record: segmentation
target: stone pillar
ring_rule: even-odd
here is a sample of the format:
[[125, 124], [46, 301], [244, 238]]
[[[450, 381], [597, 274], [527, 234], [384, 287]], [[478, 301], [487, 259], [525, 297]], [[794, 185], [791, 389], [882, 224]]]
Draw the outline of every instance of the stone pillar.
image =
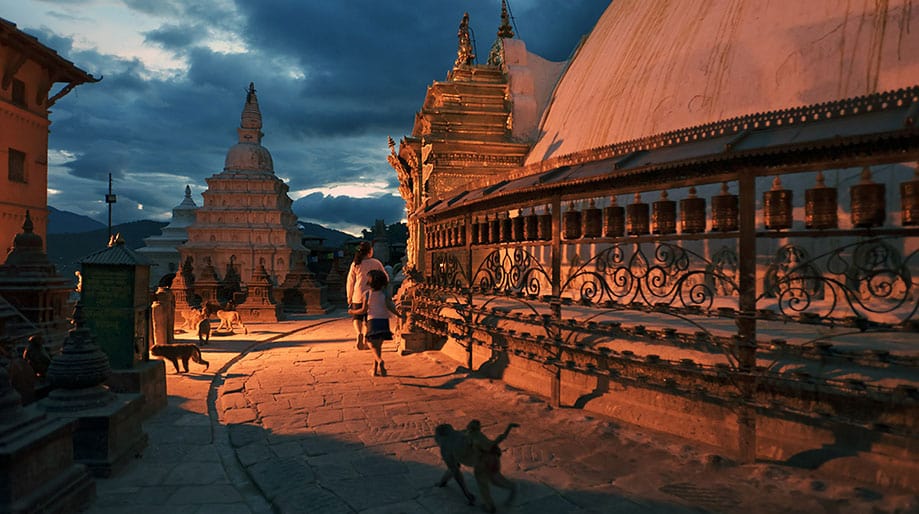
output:
[[81, 511], [95, 496], [95, 484], [85, 465], [76, 463], [73, 457], [72, 422], [48, 416], [35, 407], [24, 408], [20, 403], [20, 397], [10, 385], [10, 378], [5, 368], [0, 365], [0, 512], [29, 513], [67, 513]]
[[147, 438], [141, 427], [144, 401], [142, 395], [134, 393], [113, 393], [104, 383], [111, 373], [108, 357], [98, 347], [83, 315], [82, 305], [78, 302], [74, 309], [73, 324], [60, 354], [54, 357], [48, 370], [48, 378], [53, 388], [47, 398], [38, 402], [39, 407], [52, 416], [73, 423], [73, 458], [78, 462], [85, 464], [95, 476], [106, 477], [117, 471], [146, 446]]
[[166, 344], [174, 344], [175, 308], [174, 294], [167, 288], [159, 287], [154, 294], [154, 300], [151, 305], [151, 309], [153, 345]]

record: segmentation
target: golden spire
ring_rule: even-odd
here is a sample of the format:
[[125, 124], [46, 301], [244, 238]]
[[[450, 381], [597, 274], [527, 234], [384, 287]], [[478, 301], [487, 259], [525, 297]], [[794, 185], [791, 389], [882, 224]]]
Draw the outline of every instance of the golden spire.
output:
[[487, 64], [499, 66], [503, 64], [503, 59], [502, 55], [503, 47], [502, 40], [506, 38], [514, 38], [514, 33], [510, 21], [508, 6], [506, 0], [502, 0], [501, 20], [501, 24], [498, 29], [496, 38], [490, 50]]
[[507, 4], [507, 0], [502, 0], [501, 21], [497, 34], [497, 38], [513, 38], [514, 34], [510, 22], [510, 18]]
[[469, 13], [465, 12], [458, 30], [457, 36], [459, 41], [456, 61], [453, 68], [457, 68], [474, 64], [475, 56], [472, 45], [469, 32]]

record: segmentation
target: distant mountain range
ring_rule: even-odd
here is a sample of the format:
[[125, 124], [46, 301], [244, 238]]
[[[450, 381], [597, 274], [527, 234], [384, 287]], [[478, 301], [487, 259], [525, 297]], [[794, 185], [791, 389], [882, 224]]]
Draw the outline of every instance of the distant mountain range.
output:
[[80, 215], [72, 212], [59, 210], [49, 205], [48, 225], [47, 229], [49, 234], [68, 234], [81, 233], [108, 228], [105, 224], [84, 215]]
[[[105, 247], [108, 241], [108, 229], [106, 225], [89, 217], [49, 206], [49, 214], [46, 247], [49, 258], [56, 267], [59, 274], [69, 276], [80, 267], [80, 259]], [[112, 234], [120, 233], [128, 248], [137, 249], [144, 246], [144, 239], [151, 236], [159, 235], [162, 229], [168, 223], [146, 220], [113, 225]], [[299, 222], [305, 237], [316, 237], [324, 239], [323, 246], [335, 248], [341, 247], [345, 242], [356, 238], [352, 235], [309, 222]]]

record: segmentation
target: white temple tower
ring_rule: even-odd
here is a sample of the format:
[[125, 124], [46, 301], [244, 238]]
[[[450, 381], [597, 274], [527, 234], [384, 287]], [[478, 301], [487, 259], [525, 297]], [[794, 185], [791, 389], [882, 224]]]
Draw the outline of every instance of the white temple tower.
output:
[[156, 285], [163, 276], [172, 273], [176, 273], [179, 269], [180, 255], [177, 248], [188, 240], [188, 227], [194, 223], [197, 206], [191, 196], [191, 189], [187, 184], [184, 199], [172, 211], [172, 218], [169, 224], [162, 229], [160, 235], [144, 238], [145, 246], [136, 250], [151, 262], [150, 283], [151, 287]]

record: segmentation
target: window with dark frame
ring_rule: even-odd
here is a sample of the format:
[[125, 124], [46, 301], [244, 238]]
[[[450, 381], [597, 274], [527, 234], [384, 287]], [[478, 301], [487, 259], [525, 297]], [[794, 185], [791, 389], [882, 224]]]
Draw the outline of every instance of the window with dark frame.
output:
[[23, 107], [27, 107], [26, 98], [26, 89], [25, 84], [22, 80], [14, 79], [12, 81], [11, 100], [13, 104]]
[[8, 154], [8, 175], [9, 181], [14, 182], [26, 183], [25, 165], [26, 157], [24, 153], [14, 149], [10, 148]]

